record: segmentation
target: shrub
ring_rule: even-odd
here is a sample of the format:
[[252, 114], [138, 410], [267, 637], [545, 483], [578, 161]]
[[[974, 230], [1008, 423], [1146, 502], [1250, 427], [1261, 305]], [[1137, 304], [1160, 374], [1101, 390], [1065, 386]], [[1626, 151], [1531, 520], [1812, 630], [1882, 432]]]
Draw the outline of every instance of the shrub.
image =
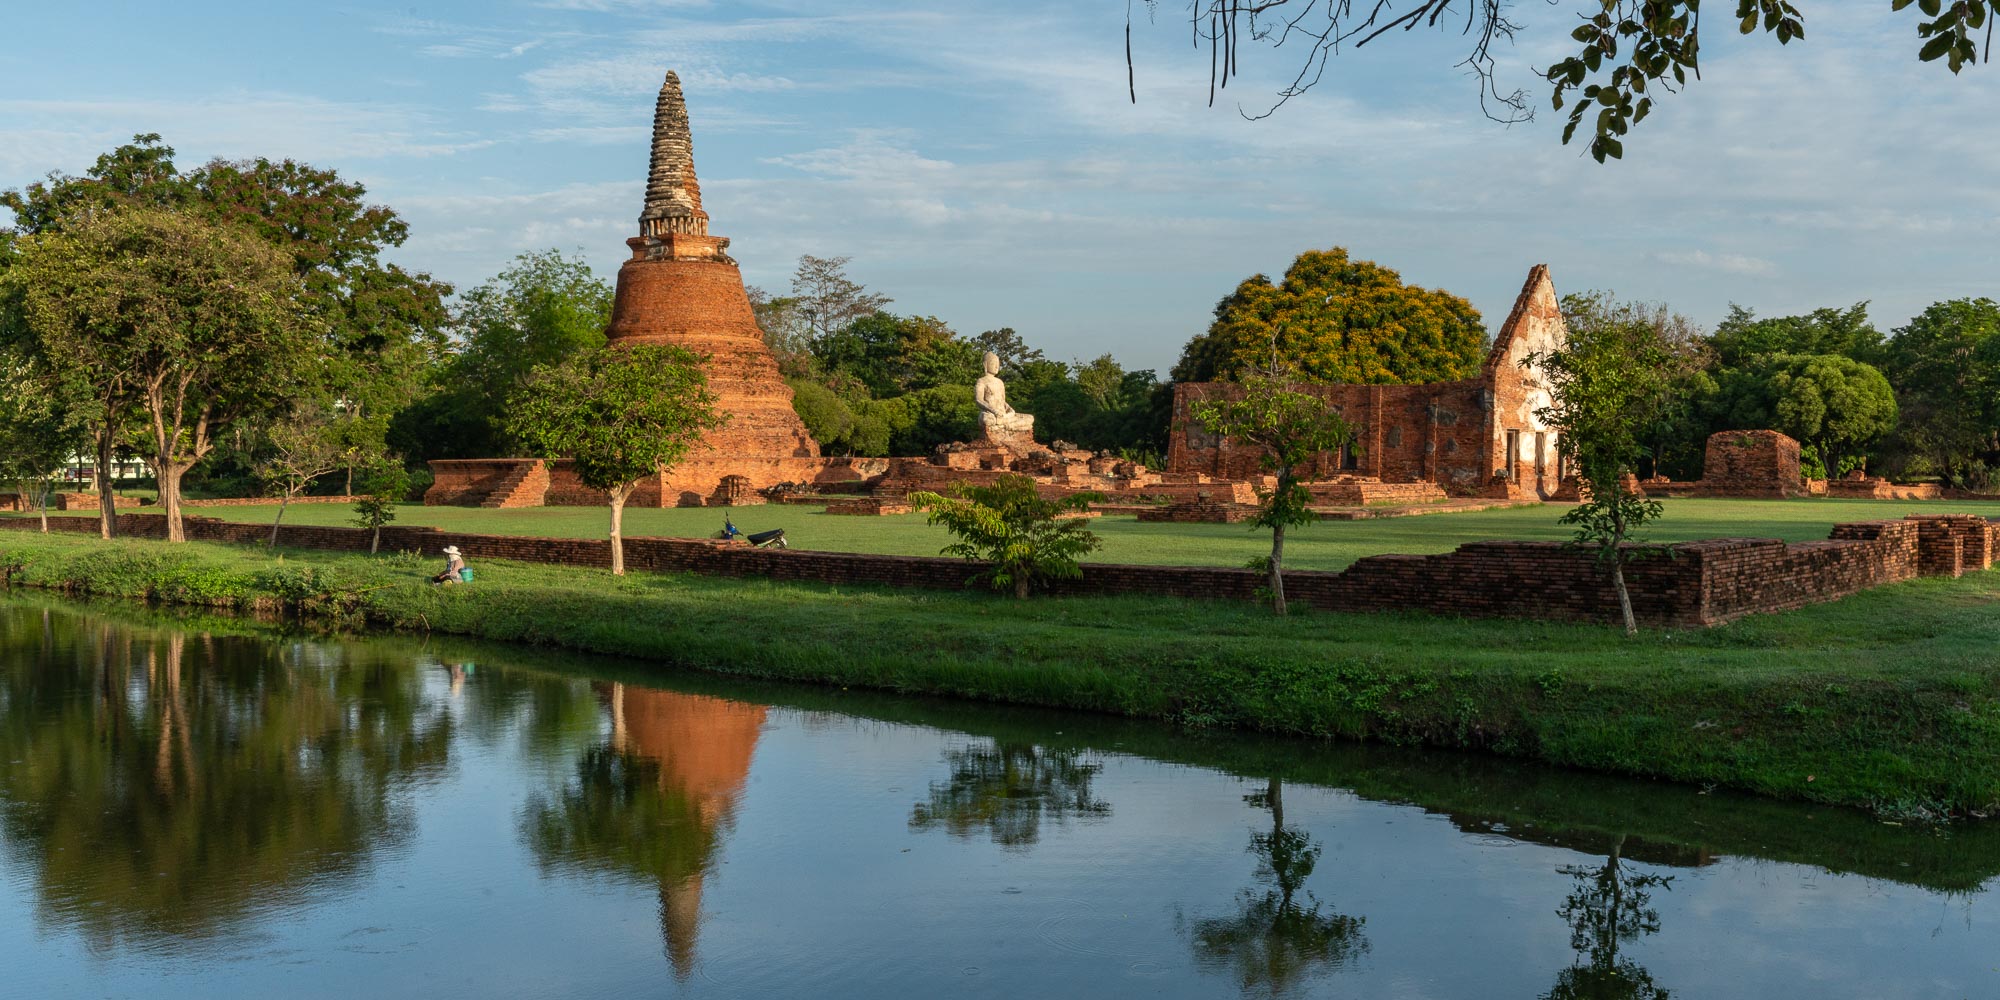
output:
[[955, 483], [943, 493], [919, 492], [910, 494], [912, 504], [929, 512], [929, 523], [946, 527], [959, 541], [945, 547], [941, 553], [990, 564], [972, 580], [987, 579], [995, 589], [1012, 589], [1016, 597], [1027, 597], [1032, 582], [1080, 577], [1079, 557], [1102, 546], [1101, 540], [1079, 519], [1062, 516], [1083, 511], [1101, 495], [1081, 492], [1054, 501], [1040, 497], [1033, 478], [1009, 473], [989, 487]]

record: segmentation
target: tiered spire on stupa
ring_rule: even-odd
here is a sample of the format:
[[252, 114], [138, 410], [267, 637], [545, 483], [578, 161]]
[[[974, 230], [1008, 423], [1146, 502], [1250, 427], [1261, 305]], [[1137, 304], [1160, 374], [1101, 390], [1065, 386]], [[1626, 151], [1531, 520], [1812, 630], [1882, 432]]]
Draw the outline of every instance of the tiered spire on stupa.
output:
[[666, 74], [657, 98], [649, 176], [643, 210], [639, 220], [641, 237], [658, 237], [668, 235], [707, 235], [709, 217], [702, 207], [692, 156], [689, 120], [679, 78], [671, 69]]

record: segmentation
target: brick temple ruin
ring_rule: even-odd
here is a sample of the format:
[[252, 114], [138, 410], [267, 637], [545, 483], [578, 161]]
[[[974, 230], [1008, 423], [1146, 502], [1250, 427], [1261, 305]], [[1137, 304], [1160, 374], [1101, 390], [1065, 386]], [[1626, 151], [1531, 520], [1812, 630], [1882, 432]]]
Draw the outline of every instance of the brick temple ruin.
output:
[[[668, 72], [657, 96], [647, 184], [629, 256], [618, 272], [609, 343], [678, 345], [698, 354], [727, 421], [681, 463], [648, 478], [627, 501], [630, 506], [729, 506], [787, 500], [827, 503], [829, 513], [886, 514], [908, 512], [907, 493], [959, 483], [986, 484], [1008, 473], [1029, 475], [1051, 496], [1087, 490], [1107, 494], [1107, 510], [1125, 506], [1145, 520], [1228, 522], [1246, 520], [1268, 480], [1256, 451], [1210, 434], [1190, 418], [1196, 401], [1242, 392], [1234, 383], [1178, 383], [1164, 471], [1056, 442], [1035, 441], [1030, 414], [1002, 415], [1002, 428], [917, 458], [826, 457], [793, 409], [791, 392], [761, 334], [727, 238], [712, 235], [695, 170], [688, 112], [678, 75]], [[1535, 265], [1475, 377], [1461, 381], [1408, 385], [1299, 385], [1326, 400], [1357, 430], [1353, 446], [1317, 457], [1304, 472], [1325, 517], [1370, 516], [1577, 498], [1555, 431], [1538, 413], [1552, 401], [1540, 369], [1523, 363], [1531, 354], [1563, 348], [1568, 336], [1549, 269]], [[1863, 477], [1811, 485], [1800, 479], [1798, 442], [1772, 431], [1729, 431], [1710, 439], [1704, 481], [1638, 484], [1653, 495], [1784, 497], [1810, 494], [1915, 499], [1922, 491]], [[603, 504], [604, 494], [581, 485], [566, 460], [496, 458], [434, 461], [427, 504], [494, 507]]]
[[[1339, 453], [1322, 454], [1306, 472], [1315, 496], [1332, 504], [1358, 505], [1385, 501], [1418, 502], [1460, 495], [1515, 500], [1542, 500], [1555, 496], [1565, 475], [1556, 431], [1537, 414], [1552, 401], [1538, 367], [1522, 365], [1531, 354], [1561, 349], [1568, 341], [1558, 298], [1546, 264], [1534, 267], [1475, 378], [1454, 382], [1393, 385], [1301, 385], [1298, 390], [1324, 398], [1355, 428], [1356, 442]], [[1242, 388], [1234, 383], [1180, 383], [1175, 386], [1174, 420], [1167, 461], [1168, 472], [1240, 481], [1260, 475], [1261, 453], [1207, 433], [1191, 416], [1193, 404], [1204, 399], [1239, 395]]]

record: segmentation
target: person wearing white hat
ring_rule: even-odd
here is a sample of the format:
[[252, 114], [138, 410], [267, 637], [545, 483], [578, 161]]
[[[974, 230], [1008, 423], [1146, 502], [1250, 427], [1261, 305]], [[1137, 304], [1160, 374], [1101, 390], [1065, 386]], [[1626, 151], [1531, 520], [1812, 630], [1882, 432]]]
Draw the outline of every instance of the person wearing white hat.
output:
[[447, 565], [444, 571], [432, 577], [432, 582], [436, 584], [457, 583], [463, 581], [463, 572], [466, 568], [466, 564], [459, 549], [455, 546], [448, 546], [443, 547], [442, 553], [447, 557]]

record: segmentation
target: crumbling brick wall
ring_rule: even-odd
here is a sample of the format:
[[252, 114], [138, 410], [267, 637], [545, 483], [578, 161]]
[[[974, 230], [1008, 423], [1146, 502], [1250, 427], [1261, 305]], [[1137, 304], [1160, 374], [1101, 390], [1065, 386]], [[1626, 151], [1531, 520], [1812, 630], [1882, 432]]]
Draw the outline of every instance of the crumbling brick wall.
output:
[[[1567, 341], [1559, 303], [1545, 265], [1534, 267], [1475, 379], [1418, 385], [1299, 385], [1295, 389], [1325, 398], [1356, 430], [1352, 456], [1330, 453], [1318, 456], [1303, 473], [1306, 479], [1332, 479], [1344, 473], [1380, 478], [1386, 482], [1432, 482], [1457, 495], [1484, 494], [1501, 482], [1503, 493], [1528, 498], [1552, 496], [1558, 488], [1562, 470], [1557, 432], [1539, 416], [1552, 399], [1537, 369], [1523, 365], [1530, 355], [1559, 348]], [[1260, 454], [1205, 431], [1193, 417], [1194, 404], [1211, 398], [1240, 398], [1241, 387], [1233, 383], [1177, 383], [1166, 472], [1236, 479], [1260, 474]]]
[[1712, 433], [1706, 444], [1703, 476], [1699, 491], [1701, 495], [1720, 497], [1782, 498], [1807, 495], [1801, 470], [1801, 449], [1797, 441], [1775, 430], [1741, 430]]
[[[1636, 616], [1653, 625], [1703, 628], [1750, 614], [1794, 609], [1892, 582], [1991, 566], [2000, 524], [1960, 514], [1838, 525], [1826, 541], [1789, 544], [1767, 539], [1721, 539], [1678, 544], [1674, 556], [1643, 559], [1628, 566], [1627, 579]], [[1383, 555], [1364, 558], [1342, 572], [1288, 572], [1287, 593], [1298, 604], [1339, 611], [1424, 611], [1446, 615], [1613, 621], [1619, 614], [1610, 583], [1593, 556], [1553, 542], [1492, 541], [1467, 544], [1441, 555]], [[625, 557], [629, 568], [824, 583], [951, 589], [964, 588], [974, 569], [959, 559], [764, 549], [707, 539], [628, 538]], [[1203, 599], [1256, 599], [1265, 576], [1247, 569], [1085, 564], [1082, 577], [1051, 588], [1069, 594], [1141, 594]], [[609, 565], [608, 541], [483, 535], [392, 525], [382, 530], [383, 549], [437, 555], [444, 545], [457, 545], [472, 562], [487, 559], [598, 567]], [[364, 529], [302, 526], [284, 529], [283, 545], [366, 552], [370, 534]], [[261, 545], [269, 527], [193, 516], [184, 519], [189, 539]], [[163, 537], [164, 517], [151, 514], [120, 514], [119, 532], [134, 537]], [[94, 533], [95, 519], [60, 517], [50, 520], [54, 530]], [[0, 529], [35, 531], [34, 518], [0, 518]]]

